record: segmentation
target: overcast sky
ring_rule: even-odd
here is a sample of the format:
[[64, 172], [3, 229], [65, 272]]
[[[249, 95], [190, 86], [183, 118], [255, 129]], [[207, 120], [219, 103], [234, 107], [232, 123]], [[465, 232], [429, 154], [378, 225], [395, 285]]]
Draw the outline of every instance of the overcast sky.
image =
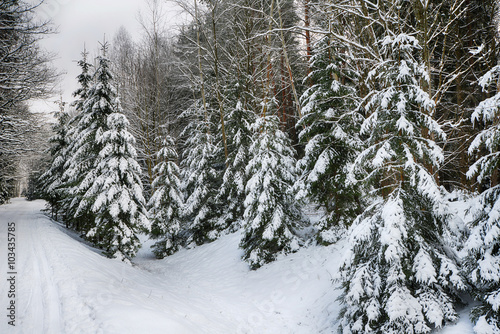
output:
[[[71, 94], [77, 87], [76, 76], [80, 73], [76, 62], [80, 59], [84, 44], [91, 55], [96, 55], [99, 46], [98, 42], [102, 41], [105, 34], [107, 40], [111, 41], [120, 26], [124, 26], [131, 34], [134, 40], [138, 40], [143, 32], [138, 20], [139, 14], [146, 17], [149, 11], [145, 0], [46, 0], [37, 10], [37, 15], [43, 19], [51, 19], [57, 29], [58, 33], [47, 37], [42, 42], [42, 46], [49, 51], [57, 54], [54, 64], [57, 69], [65, 73], [60, 84], [64, 101], [71, 102], [72, 98]], [[165, 1], [164, 8], [167, 23], [175, 30], [175, 24], [181, 23], [179, 12], [172, 4]], [[55, 96], [51, 99], [44, 101], [36, 101], [32, 103], [32, 111], [51, 111], [57, 109], [53, 101], [58, 100], [60, 96]], [[37, 0], [31, 0], [31, 2], [37, 3]]]

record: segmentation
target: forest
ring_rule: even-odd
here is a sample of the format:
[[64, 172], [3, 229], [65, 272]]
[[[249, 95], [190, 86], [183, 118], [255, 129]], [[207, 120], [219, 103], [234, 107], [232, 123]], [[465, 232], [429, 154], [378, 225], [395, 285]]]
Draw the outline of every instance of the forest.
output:
[[[478, 301], [471, 314], [477, 333], [500, 333], [500, 124], [499, 3], [495, 0], [263, 0], [175, 0], [191, 19], [173, 35], [164, 29], [161, 0], [150, 0], [142, 40], [134, 41], [123, 26], [109, 42], [101, 41], [99, 55], [94, 58], [84, 48], [78, 64], [81, 71], [71, 107], [59, 110], [47, 154], [35, 155], [26, 197], [46, 199], [52, 216], [113, 257], [130, 263], [140, 247], [140, 233], [154, 238], [153, 253], [160, 259], [183, 249], [209, 243], [227, 234], [242, 230], [241, 248], [244, 260], [254, 271], [281, 256], [312, 245], [329, 245], [347, 237], [349, 248], [340, 270], [342, 312], [339, 316], [341, 333], [427, 333], [457, 320], [457, 310], [470, 294]], [[0, 204], [12, 197], [19, 160], [32, 150], [26, 143], [41, 130], [36, 117], [27, 110], [26, 100], [49, 95], [57, 74], [50, 66], [50, 56], [36, 45], [50, 29], [49, 23], [38, 22], [26, 2], [13, 0], [0, 3]], [[453, 192], [468, 199], [471, 220], [457, 227], [447, 198]], [[303, 213], [304, 207], [314, 207], [322, 218], [313, 225]]]

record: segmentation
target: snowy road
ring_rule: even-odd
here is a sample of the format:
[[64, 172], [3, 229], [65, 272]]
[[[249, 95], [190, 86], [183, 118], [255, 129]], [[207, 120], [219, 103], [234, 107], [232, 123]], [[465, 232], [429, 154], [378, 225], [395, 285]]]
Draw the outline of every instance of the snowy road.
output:
[[[63, 326], [60, 321], [61, 308], [59, 290], [53, 278], [54, 270], [48, 263], [49, 253], [45, 250], [44, 245], [38, 238], [44, 225], [37, 206], [27, 206], [23, 200], [10, 205], [0, 207], [0, 244], [2, 248], [0, 254], [4, 255], [0, 260], [0, 272], [3, 276], [1, 293], [2, 309], [11, 308], [2, 318], [8, 320], [1, 323], [1, 333], [19, 332], [34, 333], [38, 330], [46, 332], [62, 332]], [[10, 258], [8, 263], [8, 256], [13, 250], [16, 258]], [[23, 330], [15, 330], [23, 322]], [[36, 256], [42, 253], [47, 255], [40, 257]], [[12, 309], [11, 300], [15, 303]], [[17, 274], [10, 275], [11, 271]], [[5, 317], [11, 315], [10, 319]], [[13, 308], [15, 312], [11, 312]]]
[[[63, 232], [61, 228], [39, 212], [44, 206], [43, 202], [39, 201], [29, 203], [22, 199], [14, 199], [11, 204], [0, 206], [0, 267], [1, 283], [0, 298], [2, 313], [0, 325], [0, 333], [25, 333], [29, 334], [48, 333], [158, 333], [166, 329], [172, 333], [196, 333], [198, 328], [190, 321], [185, 319], [187, 315], [158, 300], [158, 296], [154, 296], [152, 287], [159, 288], [161, 299], [169, 297], [169, 291], [161, 288], [165, 286], [158, 278], [114, 260], [104, 258], [86, 246], [75, 240]], [[8, 262], [7, 237], [15, 234], [15, 262]], [[7, 317], [12, 299], [15, 303], [15, 327], [8, 323], [12, 318]], [[15, 233], [8, 234], [8, 224], [15, 225]], [[8, 281], [11, 276], [15, 276], [15, 285]], [[15, 293], [15, 298], [9, 298], [9, 291]], [[10, 269], [15, 269], [16, 275], [10, 275]], [[16, 267], [8, 269], [8, 263]]]
[[[7, 313], [11, 318], [1, 317], [8, 320], [2, 322], [2, 333], [18, 332], [33, 333], [38, 331], [59, 333], [63, 331], [63, 325], [60, 320], [62, 307], [60, 302], [59, 289], [54, 279], [54, 268], [48, 264], [48, 259], [51, 253], [46, 250], [44, 245], [38, 237], [43, 233], [44, 223], [37, 206], [26, 206], [26, 202], [22, 201], [9, 206], [0, 206], [0, 244], [2, 248], [0, 254], [4, 255], [0, 260], [0, 271], [4, 277], [1, 291], [0, 300], [4, 301], [2, 309], [5, 310], [6, 306], [11, 308]], [[13, 251], [16, 255], [15, 259], [11, 257], [9, 263], [7, 255]], [[14, 301], [15, 313], [12, 311], [11, 301]], [[21, 327], [21, 322], [24, 330], [14, 330]], [[8, 236], [11, 242], [7, 243]], [[11, 271], [17, 274], [10, 275]], [[6, 321], [11, 321], [10, 326]]]
[[[331, 287], [342, 253], [341, 246], [311, 247], [279, 259], [275, 262], [256, 271], [249, 271], [248, 266], [241, 261], [241, 250], [237, 247], [241, 236], [237, 234], [226, 236], [215, 242], [189, 250], [183, 250], [163, 260], [154, 259], [149, 248], [151, 241], [146, 240], [132, 266], [101, 256], [98, 251], [84, 244], [73, 234], [50, 220], [39, 211], [44, 208], [44, 201], [27, 202], [23, 199], [13, 199], [11, 204], [0, 206], [0, 311], [0, 334], [20, 333], [31, 334], [144, 334], [205, 334], [301, 334], [336, 333], [335, 323], [340, 306], [336, 299], [340, 291]], [[465, 310], [458, 324], [446, 328], [439, 334], [474, 333]], [[15, 326], [9, 325], [10, 302], [15, 302]], [[15, 246], [15, 259], [8, 259], [10, 246]], [[9, 244], [8, 238], [15, 235], [15, 245]], [[12, 291], [16, 294], [15, 299], [9, 296]], [[8, 232], [15, 224], [15, 232]]]
[[[0, 318], [0, 333], [54, 334], [63, 333], [177, 333], [317, 333], [319, 323], [313, 314], [335, 298], [324, 294], [324, 290], [329, 288], [331, 277], [327, 271], [317, 272], [320, 265], [309, 253], [310, 261], [286, 259], [283, 264], [253, 272], [240, 259], [241, 254], [238, 248], [239, 236], [231, 236], [223, 241], [176, 254], [164, 260], [153, 259], [147, 244], [140, 252], [133, 267], [116, 260], [104, 258], [97, 251], [77, 240], [75, 236], [43, 215], [44, 201], [27, 202], [23, 199], [13, 199], [11, 204], [0, 206], [0, 308], [3, 313]], [[15, 259], [14, 268], [8, 268], [9, 228], [15, 224]], [[15, 326], [9, 325], [8, 310], [11, 300], [15, 301]], [[305, 289], [312, 277], [317, 283], [313, 290]], [[8, 279], [12, 270], [16, 272], [14, 286]], [[9, 298], [9, 290], [15, 291], [15, 298]]]

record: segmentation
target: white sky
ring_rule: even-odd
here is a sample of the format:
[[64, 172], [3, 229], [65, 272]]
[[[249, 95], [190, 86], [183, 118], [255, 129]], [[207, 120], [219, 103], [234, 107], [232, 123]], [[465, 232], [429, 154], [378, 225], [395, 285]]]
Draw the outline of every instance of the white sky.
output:
[[[60, 71], [65, 73], [61, 79], [60, 88], [63, 95], [63, 101], [72, 102], [72, 92], [78, 87], [76, 77], [79, 73], [79, 69], [76, 63], [81, 57], [84, 43], [91, 56], [97, 55], [97, 51], [99, 46], [98, 42], [102, 42], [104, 35], [106, 35], [106, 40], [111, 41], [120, 26], [124, 26], [136, 42], [143, 32], [138, 20], [140, 12], [142, 16], [147, 17], [149, 12], [146, 0], [46, 0], [37, 10], [38, 17], [42, 19], [51, 19], [57, 29], [58, 33], [47, 37], [41, 43], [44, 48], [58, 55], [53, 65]], [[163, 5], [166, 23], [174, 30], [174, 24], [179, 24], [182, 16], [172, 4], [165, 1]], [[35, 112], [45, 112], [58, 110], [54, 101], [61, 99], [58, 95], [44, 101], [33, 101], [30, 108]], [[38, 3], [40, 0], [28, 0], [33, 3]]]

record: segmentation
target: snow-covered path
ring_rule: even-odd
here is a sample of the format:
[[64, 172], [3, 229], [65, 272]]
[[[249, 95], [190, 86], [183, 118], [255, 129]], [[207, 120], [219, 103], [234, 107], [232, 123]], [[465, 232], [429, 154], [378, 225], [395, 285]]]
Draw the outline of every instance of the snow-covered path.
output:
[[[6, 276], [2, 280], [1, 300], [8, 300], [1, 306], [10, 306], [10, 300], [14, 300], [16, 311], [15, 317], [7, 320], [14, 320], [16, 327], [22, 322], [24, 328], [22, 332], [35, 333], [37, 329], [46, 332], [62, 333], [63, 327], [61, 320], [61, 306], [58, 286], [54, 281], [54, 270], [48, 263], [48, 256], [37, 256], [41, 254], [47, 254], [44, 245], [38, 238], [43, 227], [42, 218], [38, 217], [39, 208], [35, 206], [26, 207], [25, 202], [16, 202], [12, 205], [0, 207], [1, 222], [0, 227], [0, 244], [3, 248], [0, 254], [4, 255], [1, 259], [0, 273]], [[14, 238], [14, 244], [16, 256], [15, 260], [10, 263], [13, 267], [7, 268], [8, 240], [8, 225], [11, 229], [10, 239]], [[3, 328], [8, 326], [7, 321], [2, 321], [2, 332], [14, 332], [12, 326], [7, 330]], [[16, 272], [14, 283], [15, 289], [11, 289], [12, 284], [7, 279], [13, 277], [7, 273]], [[8, 298], [9, 291], [16, 294], [15, 298]]]
[[[29, 203], [22, 199], [14, 199], [10, 205], [0, 206], [0, 247], [2, 248], [0, 262], [1, 287], [0, 296], [2, 315], [0, 325], [0, 333], [157, 333], [166, 329], [173, 333], [197, 333], [198, 327], [186, 318], [186, 314], [178, 311], [163, 300], [175, 301], [159, 278], [115, 260], [106, 259], [64, 233], [60, 227], [39, 212], [44, 206], [43, 202], [39, 201]], [[15, 296], [16, 315], [15, 327], [8, 324], [7, 311], [11, 298], [7, 297], [11, 286], [7, 279], [13, 275], [8, 275], [7, 245], [8, 227], [9, 222], [15, 223], [16, 247], [15, 269], [17, 273], [15, 285]], [[153, 291], [157, 287], [160, 292], [153, 297]]]
[[[49, 219], [39, 211], [44, 208], [44, 201], [27, 202], [23, 199], [13, 199], [11, 204], [0, 206], [0, 333], [53, 334], [97, 333], [112, 334], [157, 334], [205, 334], [303, 334], [336, 333], [335, 322], [340, 306], [336, 299], [339, 293], [332, 285], [342, 252], [341, 245], [325, 247], [311, 247], [279, 259], [275, 262], [256, 271], [249, 271], [248, 266], [240, 260], [241, 252], [238, 247], [240, 234], [226, 236], [215, 242], [189, 250], [183, 250], [163, 260], [154, 259], [149, 248], [151, 241], [146, 240], [132, 266], [101, 256], [98, 251], [84, 244], [73, 234]], [[11, 286], [8, 280], [12, 270], [8, 268], [8, 223], [15, 223], [16, 248], [15, 271], [15, 298], [8, 297]], [[465, 309], [458, 325], [445, 328], [441, 334], [473, 333]], [[8, 310], [10, 300], [16, 301], [15, 327], [9, 325]]]
[[[0, 206], [0, 270], [1, 288], [0, 309], [4, 310], [0, 323], [0, 333], [178, 333], [316, 333], [320, 325], [327, 329], [329, 324], [316, 320], [317, 309], [331, 303], [338, 292], [329, 288], [331, 277], [327, 270], [317, 271], [321, 264], [317, 261], [326, 254], [302, 254], [301, 258], [287, 257], [281, 265], [265, 268], [252, 273], [240, 259], [238, 247], [239, 236], [229, 236], [225, 241], [182, 252], [163, 260], [154, 260], [147, 246], [142, 249], [133, 267], [116, 260], [106, 259], [95, 250], [78, 241], [62, 227], [50, 220], [39, 211], [45, 207], [42, 201], [27, 202], [23, 199], [13, 199], [11, 204]], [[8, 297], [7, 239], [9, 222], [15, 223], [16, 246], [15, 327], [8, 325], [7, 310], [10, 301]], [[306, 288], [312, 278], [316, 285], [314, 289]], [[332, 296], [325, 295], [324, 290], [331, 291]]]

